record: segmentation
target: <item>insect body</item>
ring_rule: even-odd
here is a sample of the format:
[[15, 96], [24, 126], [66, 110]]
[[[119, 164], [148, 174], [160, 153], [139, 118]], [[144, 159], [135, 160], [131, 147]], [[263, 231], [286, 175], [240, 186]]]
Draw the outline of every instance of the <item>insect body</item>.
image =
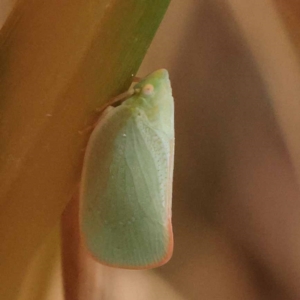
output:
[[133, 269], [143, 269], [157, 267], [168, 261], [172, 255], [173, 245], [173, 238], [171, 220], [171, 210], [174, 146], [174, 104], [167, 70], [161, 69], [150, 74], [135, 85], [133, 95], [117, 107], [108, 107], [103, 113], [97, 125], [90, 138], [85, 155], [80, 194], [81, 206], [80, 216], [81, 220], [81, 229], [86, 246], [95, 258], [104, 264], [115, 267]]

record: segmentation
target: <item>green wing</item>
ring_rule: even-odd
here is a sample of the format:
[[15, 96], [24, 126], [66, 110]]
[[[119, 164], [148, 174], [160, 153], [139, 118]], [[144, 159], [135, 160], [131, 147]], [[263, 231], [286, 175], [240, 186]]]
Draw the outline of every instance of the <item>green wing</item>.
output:
[[170, 221], [171, 215], [170, 194], [168, 190], [172, 179], [172, 165], [172, 155], [170, 146], [172, 143], [165, 133], [151, 127], [144, 114], [134, 114], [128, 106], [121, 105], [108, 111], [97, 126], [92, 135], [87, 148], [81, 185], [81, 226], [83, 235], [88, 248], [96, 259], [107, 265], [126, 268], [144, 268], [157, 266], [166, 261], [171, 256], [172, 246], [172, 231]]

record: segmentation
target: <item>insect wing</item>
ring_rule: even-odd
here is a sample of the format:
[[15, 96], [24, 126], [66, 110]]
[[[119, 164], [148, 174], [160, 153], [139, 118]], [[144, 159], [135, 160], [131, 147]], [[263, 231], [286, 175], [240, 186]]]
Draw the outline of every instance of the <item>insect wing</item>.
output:
[[173, 170], [173, 142], [164, 133], [152, 128], [143, 114], [136, 116], [125, 104], [115, 108], [111, 108], [105, 113], [92, 134], [86, 151], [81, 186], [81, 226], [84, 239], [87, 247], [94, 257], [104, 264], [121, 268], [140, 269], [156, 267], [164, 263], [171, 257], [173, 241], [171, 222], [171, 186]]

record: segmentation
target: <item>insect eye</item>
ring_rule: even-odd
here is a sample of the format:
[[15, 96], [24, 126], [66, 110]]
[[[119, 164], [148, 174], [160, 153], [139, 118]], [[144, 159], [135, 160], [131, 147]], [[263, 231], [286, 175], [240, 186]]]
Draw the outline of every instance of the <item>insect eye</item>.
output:
[[153, 85], [149, 84], [147, 84], [143, 87], [142, 91], [144, 95], [148, 96], [152, 94], [154, 90], [154, 89]]

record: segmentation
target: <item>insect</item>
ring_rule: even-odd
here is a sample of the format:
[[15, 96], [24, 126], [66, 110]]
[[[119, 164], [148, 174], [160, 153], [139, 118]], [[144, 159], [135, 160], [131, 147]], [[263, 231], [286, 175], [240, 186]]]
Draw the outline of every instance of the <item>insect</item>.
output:
[[163, 68], [150, 74], [135, 85], [131, 96], [116, 107], [110, 106], [104, 110], [88, 142], [84, 160], [80, 192], [80, 218], [81, 230], [84, 242], [89, 251], [100, 263], [110, 266], [129, 269], [145, 269], [157, 267], [167, 262], [173, 254], [173, 235], [171, 221], [172, 189], [174, 148], [174, 104], [168, 72]]

